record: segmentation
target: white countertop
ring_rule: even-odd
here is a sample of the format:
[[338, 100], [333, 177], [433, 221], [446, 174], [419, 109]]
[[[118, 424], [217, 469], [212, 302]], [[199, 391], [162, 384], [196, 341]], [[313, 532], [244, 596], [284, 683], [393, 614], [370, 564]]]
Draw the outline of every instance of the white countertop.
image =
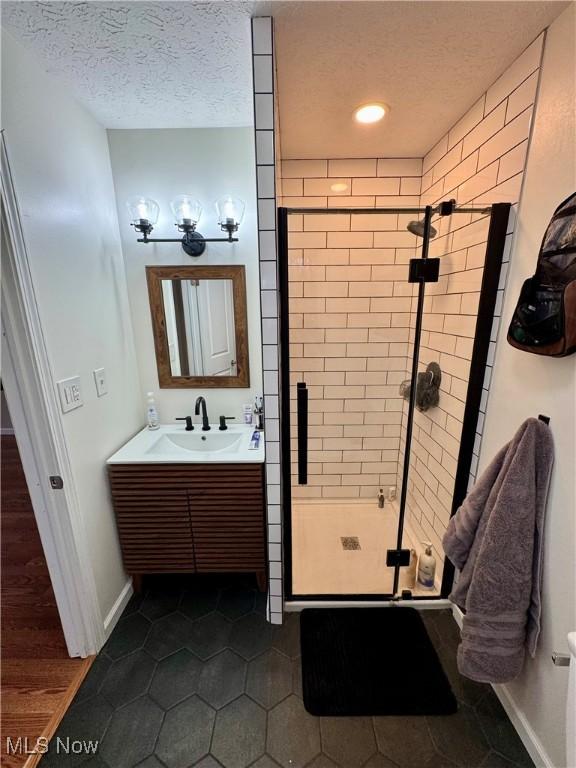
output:
[[[253, 425], [229, 425], [227, 429], [220, 431], [218, 425], [212, 424], [210, 430], [204, 432], [198, 424], [193, 431], [186, 431], [185, 425], [161, 425], [157, 430], [143, 429], [108, 459], [107, 464], [143, 463], [263, 463], [265, 458], [264, 433], [256, 431]], [[259, 436], [258, 448], [249, 447], [254, 444], [253, 438], [255, 434]]]

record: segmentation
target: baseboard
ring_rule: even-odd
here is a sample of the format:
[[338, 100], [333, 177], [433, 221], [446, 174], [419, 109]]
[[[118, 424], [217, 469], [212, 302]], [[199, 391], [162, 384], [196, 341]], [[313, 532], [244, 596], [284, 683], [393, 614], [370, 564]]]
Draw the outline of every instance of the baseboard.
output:
[[[537, 768], [555, 768], [554, 764], [524, 714], [517, 706], [509, 692], [506, 684], [493, 684], [492, 687], [506, 712], [512, 724]], [[559, 716], [564, 716], [562, 712]]]
[[111, 609], [104, 620], [104, 631], [105, 639], [107, 640], [115, 627], [123, 612], [134, 592], [131, 578], [129, 578], [118, 596]]
[[[494, 691], [513, 726], [537, 768], [556, 768], [522, 711], [516, 705], [505, 684], [491, 684]], [[461, 630], [464, 614], [458, 606], [453, 605], [452, 609], [454, 618]]]

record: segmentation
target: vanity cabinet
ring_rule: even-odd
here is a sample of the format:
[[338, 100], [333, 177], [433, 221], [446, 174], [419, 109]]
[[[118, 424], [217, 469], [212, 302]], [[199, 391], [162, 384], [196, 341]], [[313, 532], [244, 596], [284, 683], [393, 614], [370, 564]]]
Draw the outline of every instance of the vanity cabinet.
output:
[[266, 549], [263, 477], [263, 464], [142, 464], [129, 463], [108, 465], [110, 485], [125, 569], [135, 577], [150, 573], [197, 572], [256, 572], [260, 588], [264, 589], [266, 581]]

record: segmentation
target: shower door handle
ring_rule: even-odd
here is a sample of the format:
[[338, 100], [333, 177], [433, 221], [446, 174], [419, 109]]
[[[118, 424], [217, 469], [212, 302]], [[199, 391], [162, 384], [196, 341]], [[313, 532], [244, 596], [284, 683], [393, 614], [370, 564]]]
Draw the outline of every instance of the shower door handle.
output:
[[298, 438], [298, 485], [307, 485], [308, 467], [308, 390], [305, 382], [297, 382], [297, 416]]

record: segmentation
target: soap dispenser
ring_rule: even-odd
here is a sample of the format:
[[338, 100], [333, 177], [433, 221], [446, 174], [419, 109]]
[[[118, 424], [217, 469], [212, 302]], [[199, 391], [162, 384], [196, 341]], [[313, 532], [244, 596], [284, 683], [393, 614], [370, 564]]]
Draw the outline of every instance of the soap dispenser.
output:
[[433, 589], [435, 581], [436, 560], [432, 553], [432, 543], [424, 540], [422, 543], [425, 547], [425, 551], [420, 554], [418, 565], [418, 573], [417, 577], [418, 585], [427, 589]]
[[149, 391], [147, 394], [147, 424], [149, 430], [154, 430], [159, 429], [159, 425], [160, 426], [158, 413], [155, 402], [154, 393]]

